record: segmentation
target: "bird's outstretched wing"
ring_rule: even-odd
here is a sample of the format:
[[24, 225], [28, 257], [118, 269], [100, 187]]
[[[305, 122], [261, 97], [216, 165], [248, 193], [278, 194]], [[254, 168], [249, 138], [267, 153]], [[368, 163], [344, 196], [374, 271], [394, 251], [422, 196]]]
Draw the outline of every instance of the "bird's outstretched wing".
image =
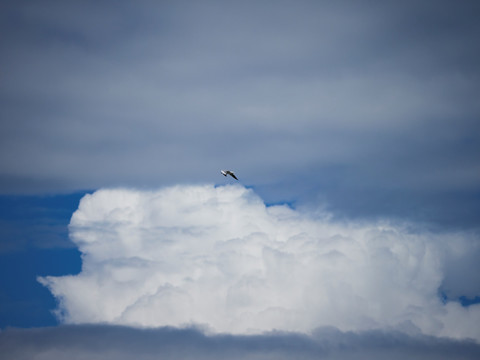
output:
[[230, 174], [234, 179], [238, 180], [238, 179], [233, 172], [230, 172]]

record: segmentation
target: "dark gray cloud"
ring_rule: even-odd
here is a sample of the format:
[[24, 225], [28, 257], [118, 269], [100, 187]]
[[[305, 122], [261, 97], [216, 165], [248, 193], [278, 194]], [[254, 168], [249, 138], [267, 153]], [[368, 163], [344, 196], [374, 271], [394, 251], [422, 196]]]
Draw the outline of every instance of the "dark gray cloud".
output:
[[312, 335], [276, 332], [253, 336], [208, 335], [197, 329], [160, 328], [154, 329], [137, 329], [125, 327], [99, 326], [86, 326], [64, 326], [52, 328], [20, 329], [9, 329], [0, 333], [0, 348], [3, 358], [20, 360], [25, 359], [82, 359], [87, 358], [96, 360], [121, 359], [235, 359], [336, 359], [340, 360], [353, 359], [454, 359], [458, 360], [477, 359], [480, 355], [480, 345], [472, 341], [465, 340], [461, 341], [424, 336], [412, 337], [401, 333], [386, 331], [373, 331], [356, 333], [350, 332], [343, 333], [333, 328], [320, 328]]
[[457, 226], [474, 226], [479, 223], [480, 166], [479, 83], [479, 5], [475, 1], [377, 2], [257, 2], [226, 3], [214, 1], [200, 2], [89, 2], [61, 4], [57, 2], [10, 1], [2, 3], [0, 53], [2, 76], [0, 91], [1, 140], [0, 145], [0, 193], [69, 191], [120, 185], [151, 187], [175, 183], [215, 181], [219, 168], [232, 167], [268, 201], [327, 202], [331, 208], [351, 216], [400, 216]]

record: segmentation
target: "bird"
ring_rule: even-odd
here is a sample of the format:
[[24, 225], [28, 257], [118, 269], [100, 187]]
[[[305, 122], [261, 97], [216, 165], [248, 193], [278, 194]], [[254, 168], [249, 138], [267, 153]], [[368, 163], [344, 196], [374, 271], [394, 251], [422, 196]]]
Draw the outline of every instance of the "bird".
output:
[[229, 175], [235, 179], [238, 180], [238, 179], [232, 171], [228, 170], [221, 170], [221, 173], [225, 176]]

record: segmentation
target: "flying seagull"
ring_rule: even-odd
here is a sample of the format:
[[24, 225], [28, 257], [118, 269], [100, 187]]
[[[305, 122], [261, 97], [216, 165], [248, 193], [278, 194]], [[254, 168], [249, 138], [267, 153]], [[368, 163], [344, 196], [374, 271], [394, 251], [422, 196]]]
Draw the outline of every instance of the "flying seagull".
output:
[[229, 175], [235, 179], [238, 180], [238, 179], [232, 171], [228, 170], [221, 170], [221, 173], [225, 176]]

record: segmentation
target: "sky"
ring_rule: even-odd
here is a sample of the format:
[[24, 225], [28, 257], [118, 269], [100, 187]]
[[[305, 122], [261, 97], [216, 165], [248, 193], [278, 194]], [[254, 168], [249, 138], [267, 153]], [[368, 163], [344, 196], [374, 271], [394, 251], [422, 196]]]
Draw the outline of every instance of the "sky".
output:
[[[119, 358], [128, 338], [136, 343], [124, 355], [148, 359], [161, 352], [168, 358], [332, 358], [340, 359], [393, 357], [477, 359], [480, 352], [480, 188], [480, 27], [477, 1], [169, 1], [2, 1], [0, 12], [0, 349], [11, 358]], [[222, 177], [220, 169], [232, 169], [240, 180]], [[100, 345], [92, 333], [104, 340]]]

